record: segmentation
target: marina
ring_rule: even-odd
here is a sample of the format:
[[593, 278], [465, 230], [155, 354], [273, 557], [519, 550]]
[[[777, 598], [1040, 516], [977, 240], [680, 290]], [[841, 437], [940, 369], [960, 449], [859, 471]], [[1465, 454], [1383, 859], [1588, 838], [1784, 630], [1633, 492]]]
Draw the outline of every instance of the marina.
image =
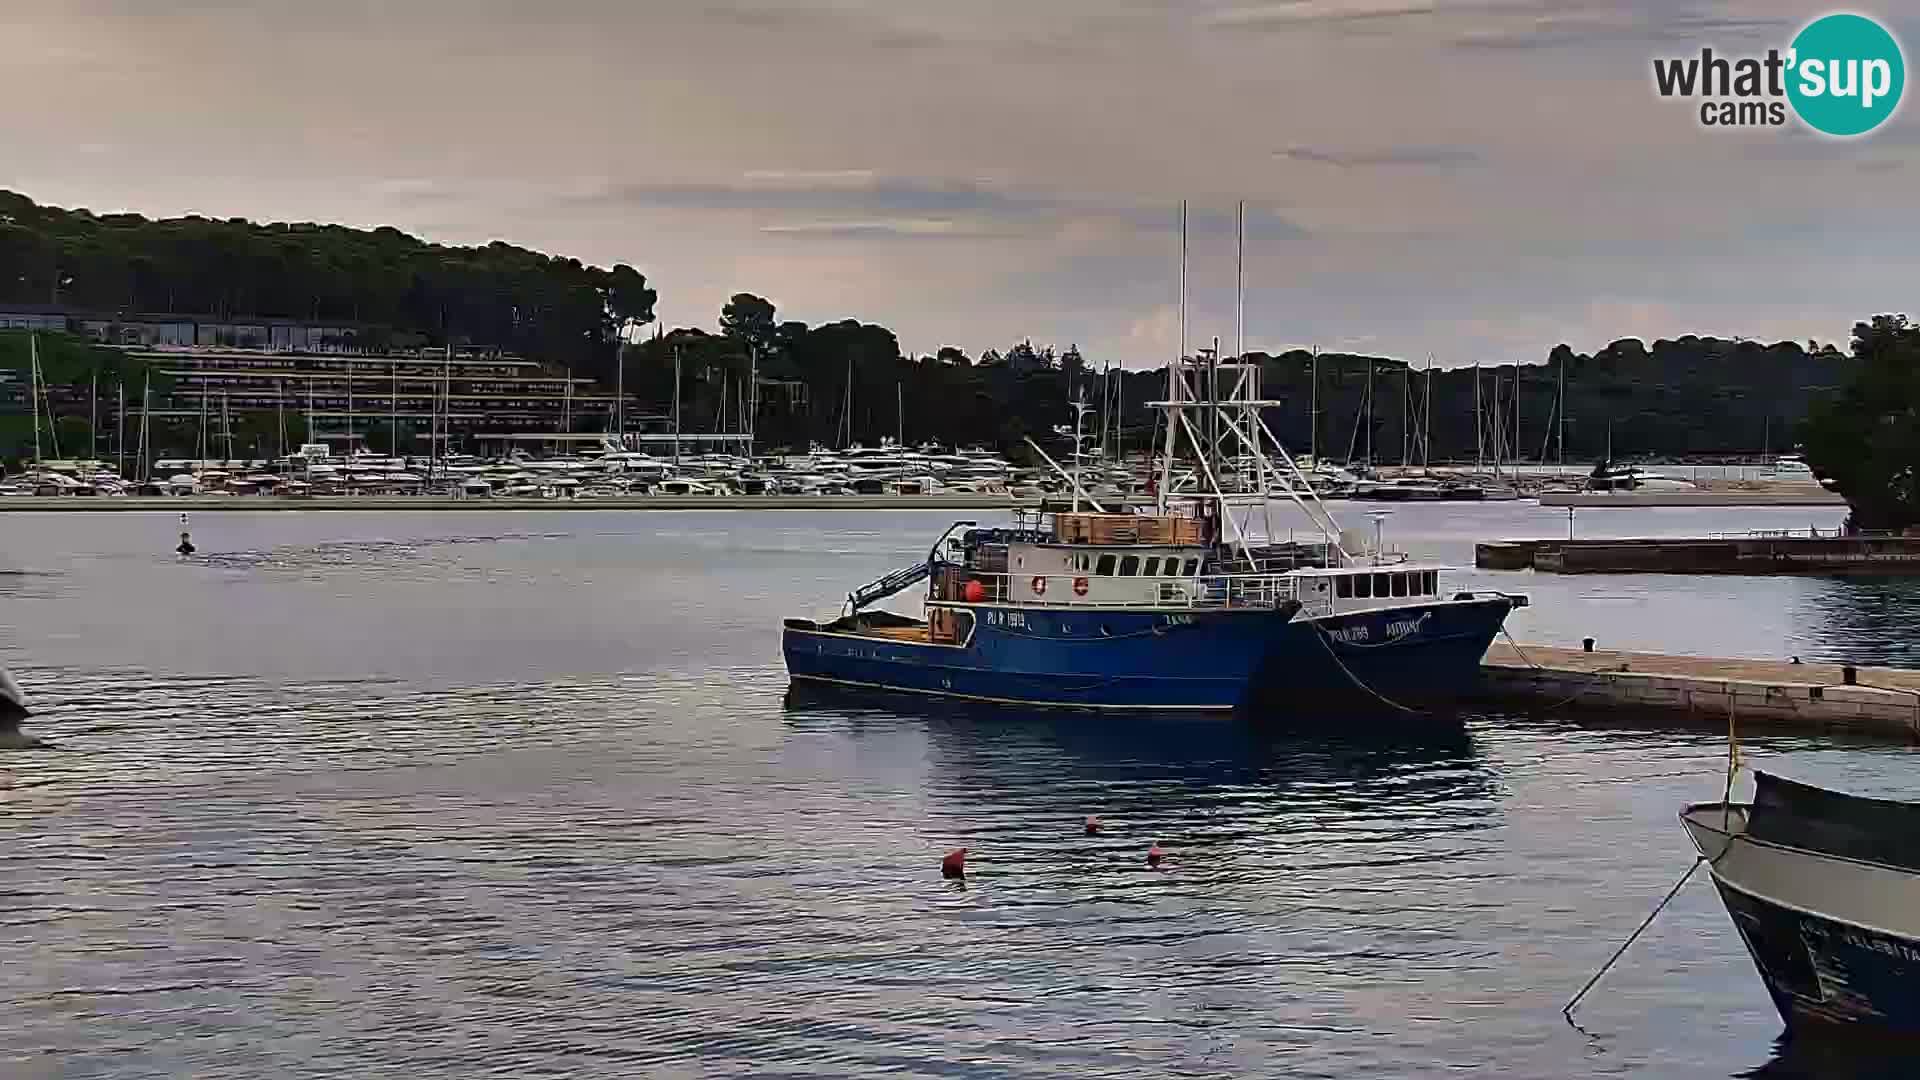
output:
[[[232, 1040], [159, 1035], [158, 1018], [191, 1007], [219, 1032], [243, 1010], [256, 1031], [245, 1072], [306, 1061], [302, 1030], [343, 985], [383, 984], [330, 1044], [360, 1071], [417, 1060], [378, 1030], [398, 1013], [431, 1015], [471, 1066], [592, 1065], [616, 1054], [626, 1069], [727, 1072], [883, 1053], [936, 1071], [961, 1053], [1015, 1077], [1174, 1060], [1261, 1072], [1284, 1060], [1378, 1076], [1503, 1069], [1568, 1080], [1605, 1068], [1694, 1079], [1798, 1068], [1774, 1005], [1704, 870], [1582, 1006], [1578, 1021], [1607, 1047], [1563, 1024], [1558, 1011], [1694, 856], [1674, 812], [1721, 795], [1725, 715], [1468, 705], [1453, 723], [1341, 709], [1289, 722], [993, 706], [790, 685], [769, 611], [805, 611], [843, 585], [919, 559], [952, 516], [938, 511], [435, 514], [228, 514], [196, 523], [194, 560], [171, 556], [176, 514], [128, 513], [109, 531], [60, 513], [13, 517], [0, 567], [0, 654], [35, 710], [25, 729], [59, 749], [2, 757], [19, 875], [50, 884], [11, 905], [31, 969], [9, 991], [33, 1008], [7, 1053], [58, 1053], [111, 1077], [156, 1054], [214, 1075]], [[1861, 664], [1916, 664], [1892, 626], [1920, 613], [1920, 594], [1888, 578], [1538, 578], [1510, 625], [1517, 640], [1657, 653], [1712, 642], [1715, 652]], [[1910, 739], [1752, 723], [1742, 700], [1741, 754], [1758, 768], [1865, 794], [1897, 794], [1914, 762]], [[1470, 560], [1472, 534], [1537, 530], [1537, 506], [1400, 507], [1389, 533], [1422, 561]], [[1099, 1018], [1163, 1006], [1168, 982], [1201, 985], [1267, 1020], [1135, 1029]], [[472, 978], [517, 986], [533, 956], [557, 957], [533, 1012], [520, 997], [448, 986], [441, 956], [451, 949]], [[1640, 529], [1743, 530], [1780, 512], [1661, 510]], [[1010, 1000], [980, 1031], [973, 1004], [949, 997], [962, 954], [969, 986]], [[761, 1009], [784, 1001], [820, 1025], [770, 1036]], [[971, 847], [964, 889], [938, 877], [941, 852]], [[259, 904], [262, 889], [325, 897], [315, 912]], [[1032, 1039], [1055, 1029], [1080, 1033], [1044, 1063], [1031, 1060]], [[528, 1031], [574, 1039], [558, 1057], [527, 1045]], [[1095, 988], [1070, 996], [1026, 992], [1065, 977]], [[1466, 570], [1472, 588], [1510, 588], [1513, 575]], [[1418, 1013], [1473, 1015], [1473, 1038]], [[141, 892], [169, 880], [165, 923]], [[1168, 861], [1149, 871], [1140, 857], [1156, 841]]]
[[43, 4], [9, 24], [11, 179], [0, 179], [0, 965], [0, 1080], [685, 1080], [1319, 1078], [1330, 1080], [1911, 1080], [1920, 1069], [1920, 326], [1901, 310], [1915, 255], [1902, 18], [1708, 3], [1289, 1], [975, 6], [823, 0], [626, 4], [217, 4]]

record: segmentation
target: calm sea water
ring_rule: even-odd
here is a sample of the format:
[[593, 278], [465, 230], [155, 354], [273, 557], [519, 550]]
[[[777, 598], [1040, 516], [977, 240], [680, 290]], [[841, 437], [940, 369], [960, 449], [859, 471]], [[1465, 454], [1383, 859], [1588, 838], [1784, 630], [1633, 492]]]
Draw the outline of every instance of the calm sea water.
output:
[[[1289, 718], [1166, 720], [984, 710], [789, 691], [777, 649], [780, 616], [827, 612], [850, 586], [924, 554], [947, 513], [199, 514], [192, 525], [202, 558], [175, 560], [173, 515], [0, 518], [0, 652], [43, 713], [32, 729], [62, 749], [0, 756], [0, 1000], [8, 1020], [0, 1073], [9, 1077], [956, 1076], [1844, 1076], [1847, 1070], [1779, 1057], [1777, 1020], [1709, 885], [1690, 884], [1581, 1009], [1579, 1032], [1558, 1011], [1692, 861], [1675, 810], [1718, 792], [1725, 746], [1713, 733], [1493, 715], [1412, 726]], [[1521, 640], [1911, 663], [1920, 588], [1900, 581], [1466, 576], [1534, 596], [1512, 625]], [[1754, 735], [1746, 751], [1760, 766], [1869, 792], [1912, 793], [1911, 749]], [[1388, 536], [1421, 554], [1467, 563], [1476, 538], [1565, 534], [1565, 514], [1507, 505], [1400, 509]], [[1834, 525], [1836, 513], [1796, 511], [1583, 511], [1583, 536]], [[975, 853], [963, 887], [938, 878], [939, 855], [963, 844]], [[1171, 860], [1151, 871], [1142, 856], [1156, 840]], [[1080, 835], [1085, 814], [1106, 820], [1098, 839]]]

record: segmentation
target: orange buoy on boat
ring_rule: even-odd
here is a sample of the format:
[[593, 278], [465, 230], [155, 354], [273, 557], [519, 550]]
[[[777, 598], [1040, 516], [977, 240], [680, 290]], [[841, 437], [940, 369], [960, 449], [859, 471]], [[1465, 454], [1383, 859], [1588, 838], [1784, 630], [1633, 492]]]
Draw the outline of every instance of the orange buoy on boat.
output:
[[968, 580], [965, 584], [962, 591], [964, 599], [970, 603], [982, 603], [986, 598], [986, 590], [983, 584], [977, 580]]
[[963, 878], [965, 874], [965, 861], [969, 849], [961, 848], [953, 851], [944, 856], [941, 862], [941, 877], [950, 879]]

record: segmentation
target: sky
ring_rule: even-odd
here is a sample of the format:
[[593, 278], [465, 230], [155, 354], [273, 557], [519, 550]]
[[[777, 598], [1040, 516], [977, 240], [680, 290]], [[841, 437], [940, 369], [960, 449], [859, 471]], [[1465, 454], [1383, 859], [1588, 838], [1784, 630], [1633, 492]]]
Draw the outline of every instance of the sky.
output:
[[[1618, 338], [1696, 334], [1842, 342], [1862, 316], [1905, 309], [1920, 267], [1912, 193], [1920, 182], [1920, 110], [1909, 104], [1870, 137], [1839, 142], [1797, 128], [1703, 129], [1694, 105], [1654, 94], [1653, 58], [1780, 48], [1827, 6], [1784, 0], [1022, 0], [40, 0], [1, 4], [0, 185], [46, 203], [95, 210], [394, 226], [445, 244], [501, 240], [647, 274], [665, 324], [713, 327], [727, 295], [750, 290], [808, 323], [852, 317], [893, 327], [908, 352], [1076, 343], [1091, 362], [1158, 367], [1179, 348], [1179, 204], [1190, 202], [1188, 341], [1235, 347], [1235, 205], [1245, 201], [1244, 342], [1250, 350], [1315, 345], [1441, 364], [1539, 362], [1561, 341], [1589, 353]], [[1920, 15], [1879, 0], [1876, 15], [1906, 42], [1920, 42]]]

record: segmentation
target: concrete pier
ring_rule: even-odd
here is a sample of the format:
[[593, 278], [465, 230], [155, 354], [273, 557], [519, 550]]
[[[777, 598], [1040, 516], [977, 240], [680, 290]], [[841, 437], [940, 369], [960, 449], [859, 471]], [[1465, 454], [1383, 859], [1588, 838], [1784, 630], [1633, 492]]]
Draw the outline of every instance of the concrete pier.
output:
[[1544, 507], [1573, 507], [1587, 509], [1666, 507], [1845, 506], [1844, 498], [1817, 485], [1780, 486], [1748, 489], [1653, 490], [1598, 492], [1571, 491], [1545, 491], [1539, 495], [1539, 504]]
[[1670, 538], [1509, 540], [1476, 544], [1476, 566], [1483, 569], [1512, 570], [1530, 569], [1550, 573], [1681, 573], [1762, 575], [1860, 573], [1920, 574], [1920, 536], [1838, 536], [1809, 529], [1807, 534], [1766, 533], [1698, 538]]
[[1850, 731], [1920, 742], [1920, 670], [1859, 667], [1850, 686], [1842, 665], [1725, 658], [1710, 658], [1605, 650], [1590, 652], [1545, 646], [1497, 644], [1490, 649], [1483, 664], [1483, 691], [1489, 703], [1588, 710], [1599, 709], [1684, 716], [1724, 729], [1731, 711], [1736, 723], [1821, 731]]

